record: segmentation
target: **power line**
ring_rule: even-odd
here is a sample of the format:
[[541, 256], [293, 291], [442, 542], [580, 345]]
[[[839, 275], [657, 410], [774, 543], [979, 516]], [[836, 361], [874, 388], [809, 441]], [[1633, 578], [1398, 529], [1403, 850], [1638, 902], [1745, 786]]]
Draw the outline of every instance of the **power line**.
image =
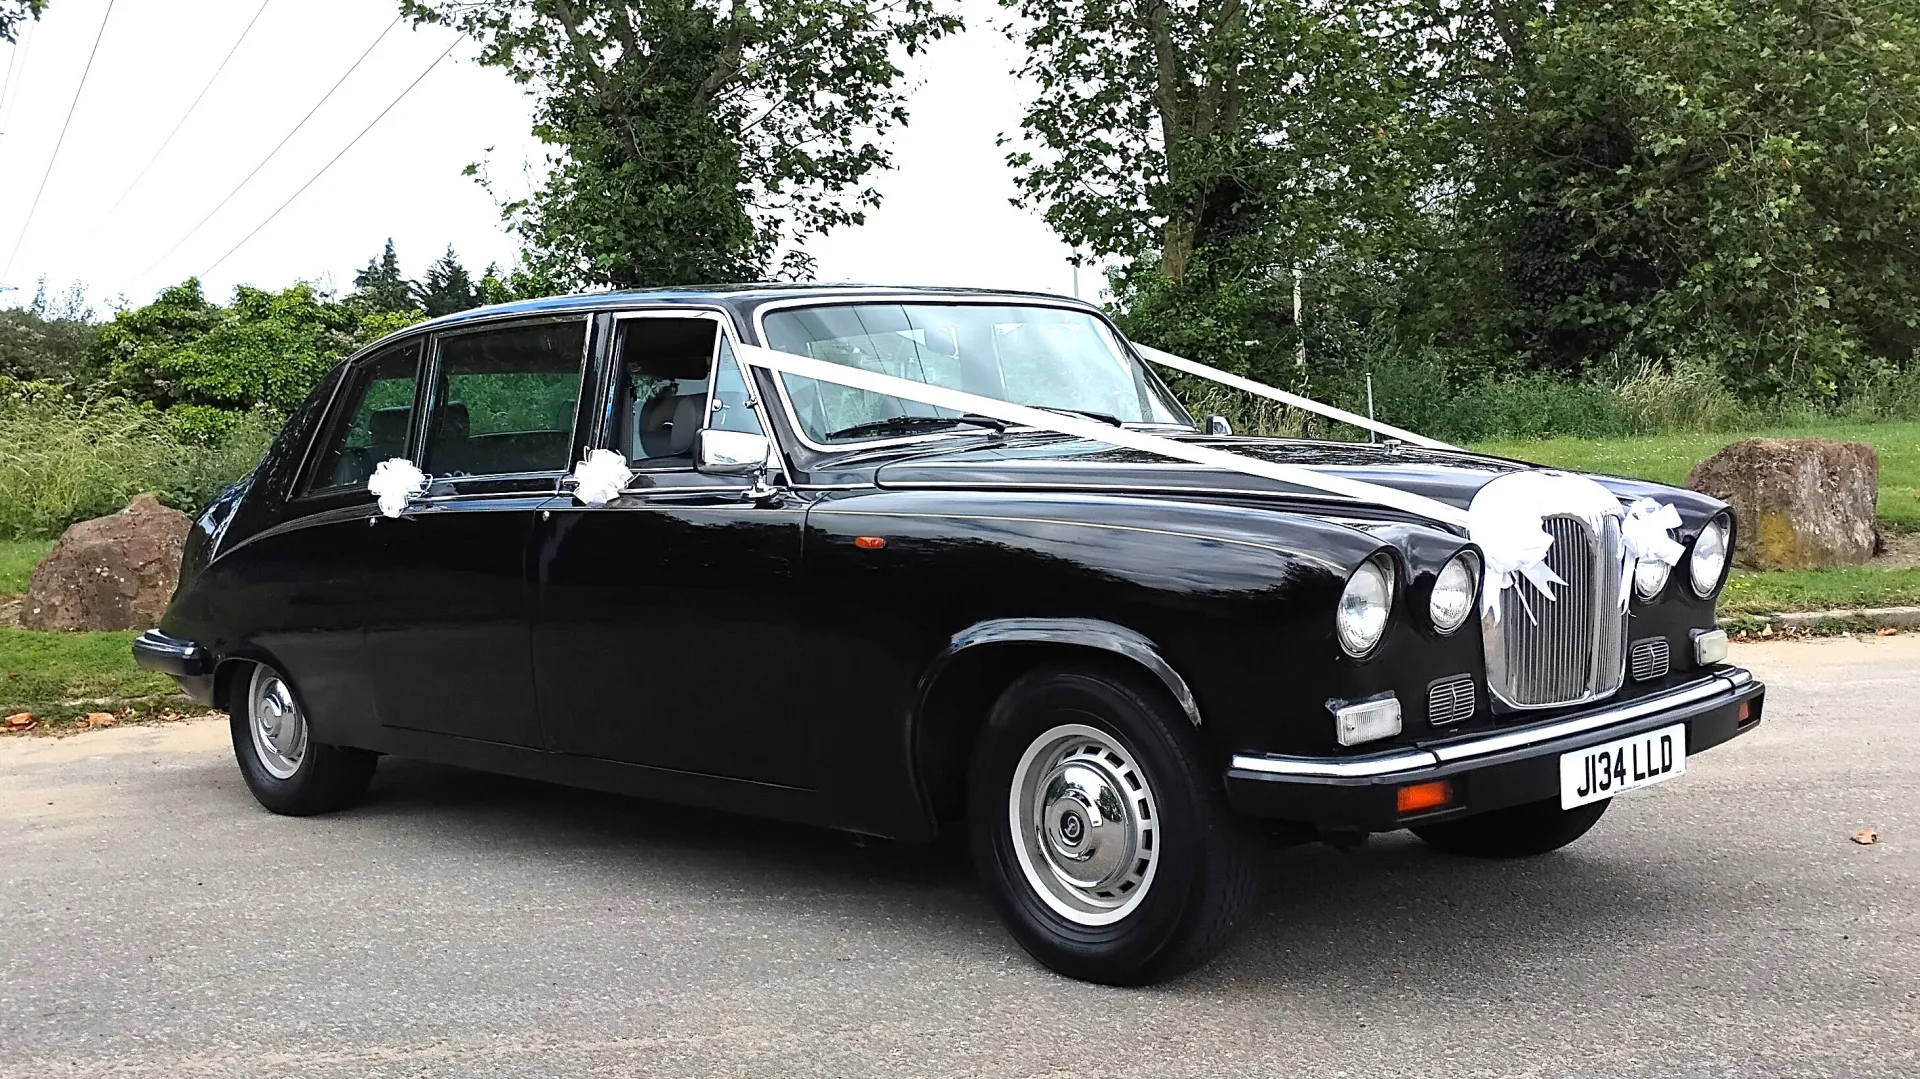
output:
[[309, 111], [244, 178], [201, 219], [161, 255], [135, 277], [135, 281], [144, 278], [167, 259], [202, 228], [254, 178], [327, 102], [364, 62], [392, 30], [401, 23], [405, 16], [397, 16]]
[[221, 62], [154, 153], [100, 220], [108, 219], [120, 207], [168, 147], [223, 72], [272, 0], [263, 0], [259, 7]]
[[14, 246], [4, 267], [0, 269], [0, 278], [7, 277], [29, 230], [48, 181], [54, 169], [78, 103], [89, 77], [99, 45], [111, 16], [115, 0], [109, 0], [80, 79], [48, 163]]
[[[35, 20], [28, 23], [21, 39], [16, 42], [10, 56], [6, 80], [0, 80], [0, 103], [4, 103], [4, 110], [0, 112], [0, 136], [10, 128], [11, 117], [19, 95], [19, 86], [24, 83], [28, 53], [34, 34]], [[19, 72], [19, 79], [16, 83], [12, 77], [17, 65]], [[10, 82], [14, 92], [9, 96], [7, 89]]]
[[412, 92], [465, 38], [456, 38], [434, 61], [340, 151], [257, 226], [230, 249], [198, 275], [204, 278], [247, 243], [318, 180]]

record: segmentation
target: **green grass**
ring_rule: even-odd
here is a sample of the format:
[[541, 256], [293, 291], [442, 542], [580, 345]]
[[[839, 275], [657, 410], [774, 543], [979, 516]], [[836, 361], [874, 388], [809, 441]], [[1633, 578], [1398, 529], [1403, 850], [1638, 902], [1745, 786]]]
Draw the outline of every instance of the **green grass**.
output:
[[1735, 571], [1720, 599], [1719, 608], [1721, 615], [1739, 615], [1920, 605], [1920, 568], [1882, 569], [1866, 566], [1859, 566], [1825, 570], [1769, 572], [1763, 573]]
[[1874, 447], [1880, 458], [1880, 484], [1877, 517], [1882, 529], [1901, 532], [1920, 532], [1920, 422], [1819, 425], [1742, 434], [1679, 434], [1596, 439], [1560, 438], [1532, 442], [1496, 441], [1477, 444], [1474, 448], [1486, 452], [1564, 468], [1640, 478], [1680, 486], [1694, 465], [1727, 445], [1748, 437], [1819, 438], [1866, 442]]
[[[185, 700], [169, 677], [140, 669], [131, 658], [132, 631], [80, 633], [46, 632], [0, 626], [0, 714], [31, 712], [40, 720], [59, 721], [96, 711], [117, 711], [129, 704], [139, 711], [157, 707], [183, 707]], [[103, 699], [115, 702], [109, 706], [90, 703]]]
[[53, 541], [40, 539], [14, 540], [0, 539], [0, 596], [18, 594], [27, 591], [33, 569], [53, 546]]

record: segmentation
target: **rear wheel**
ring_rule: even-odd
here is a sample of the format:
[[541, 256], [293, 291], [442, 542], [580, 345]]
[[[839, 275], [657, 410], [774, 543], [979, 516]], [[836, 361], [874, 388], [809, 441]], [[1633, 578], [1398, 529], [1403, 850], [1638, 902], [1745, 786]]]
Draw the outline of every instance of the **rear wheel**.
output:
[[228, 704], [233, 745], [244, 780], [256, 799], [272, 812], [290, 815], [310, 815], [344, 808], [358, 801], [366, 793], [378, 760], [376, 753], [314, 742], [306, 715], [291, 684], [273, 667], [256, 663], [248, 675], [235, 679]]
[[1012, 935], [1040, 962], [1068, 976], [1110, 984], [1146, 984], [1177, 976], [1205, 962], [1223, 946], [1253, 898], [1255, 872], [1245, 836], [1226, 806], [1219, 779], [1201, 764], [1189, 722], [1156, 687], [1123, 670], [1053, 667], [1018, 678], [997, 702], [976, 747], [968, 783], [973, 852], [978, 869]]
[[1481, 858], [1508, 858], [1531, 857], [1559, 849], [1579, 839], [1596, 824], [1611, 803], [1611, 799], [1563, 810], [1556, 798], [1516, 806], [1454, 821], [1413, 827], [1409, 830], [1428, 844], [1450, 853]]

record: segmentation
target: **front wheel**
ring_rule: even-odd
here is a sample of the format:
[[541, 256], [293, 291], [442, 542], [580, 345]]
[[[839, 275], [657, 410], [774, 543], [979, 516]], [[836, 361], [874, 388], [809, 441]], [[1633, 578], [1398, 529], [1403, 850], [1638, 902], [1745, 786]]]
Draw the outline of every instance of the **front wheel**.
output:
[[1544, 854], [1575, 842], [1595, 825], [1611, 803], [1610, 799], [1562, 810], [1556, 798], [1501, 809], [1455, 821], [1413, 827], [1409, 830], [1428, 844], [1449, 853], [1482, 858], [1520, 858]]
[[314, 742], [307, 716], [290, 682], [267, 664], [256, 664], [248, 677], [236, 678], [228, 703], [231, 734], [236, 757], [247, 786], [259, 802], [272, 812], [289, 815], [312, 815], [344, 808], [358, 801], [368, 789], [379, 757], [369, 751]]
[[1040, 962], [1068, 976], [1106, 984], [1131, 985], [1158, 982], [1198, 967], [1222, 947], [1253, 899], [1255, 871], [1244, 834], [1226, 806], [1219, 779], [1202, 766], [1189, 722], [1155, 686], [1122, 670], [1063, 668], [1040, 669], [1017, 680], [999, 699], [976, 746], [968, 784], [973, 851], [978, 870], [1003, 918], [1020, 944]]

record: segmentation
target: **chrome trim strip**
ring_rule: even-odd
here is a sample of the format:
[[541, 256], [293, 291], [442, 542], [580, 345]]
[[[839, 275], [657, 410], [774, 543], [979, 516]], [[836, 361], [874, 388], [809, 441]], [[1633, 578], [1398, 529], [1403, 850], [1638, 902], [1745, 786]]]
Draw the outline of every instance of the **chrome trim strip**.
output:
[[1753, 679], [1751, 673], [1737, 668], [1660, 695], [1638, 700], [1614, 709], [1530, 728], [1499, 733], [1429, 750], [1405, 750], [1363, 757], [1340, 758], [1237, 754], [1229, 761], [1232, 770], [1277, 775], [1319, 778], [1365, 778], [1420, 771], [1444, 763], [1467, 760], [1592, 731], [1656, 714], [1662, 711], [1732, 694]]
[[1345, 566], [1313, 553], [1239, 538], [1101, 522], [1043, 517], [960, 513], [937, 511], [905, 511], [823, 508], [810, 511], [816, 515], [949, 520], [966, 520], [1057, 525], [1136, 533], [1239, 546], [1292, 557], [1317, 564], [1335, 573], [1348, 572]]
[[[1183, 495], [1211, 495], [1324, 502], [1350, 506], [1365, 505], [1358, 500], [1338, 495], [1305, 491], [1295, 492], [1276, 490], [1097, 483], [1007, 481], [966, 482], [962, 481], [898, 481], [889, 479], [878, 485], [891, 490], [935, 490], [958, 489], [993, 490], [1049, 490], [1065, 492], [1091, 491]], [[1219, 471], [1198, 465], [1191, 465], [1181, 470], [1202, 471]]]

